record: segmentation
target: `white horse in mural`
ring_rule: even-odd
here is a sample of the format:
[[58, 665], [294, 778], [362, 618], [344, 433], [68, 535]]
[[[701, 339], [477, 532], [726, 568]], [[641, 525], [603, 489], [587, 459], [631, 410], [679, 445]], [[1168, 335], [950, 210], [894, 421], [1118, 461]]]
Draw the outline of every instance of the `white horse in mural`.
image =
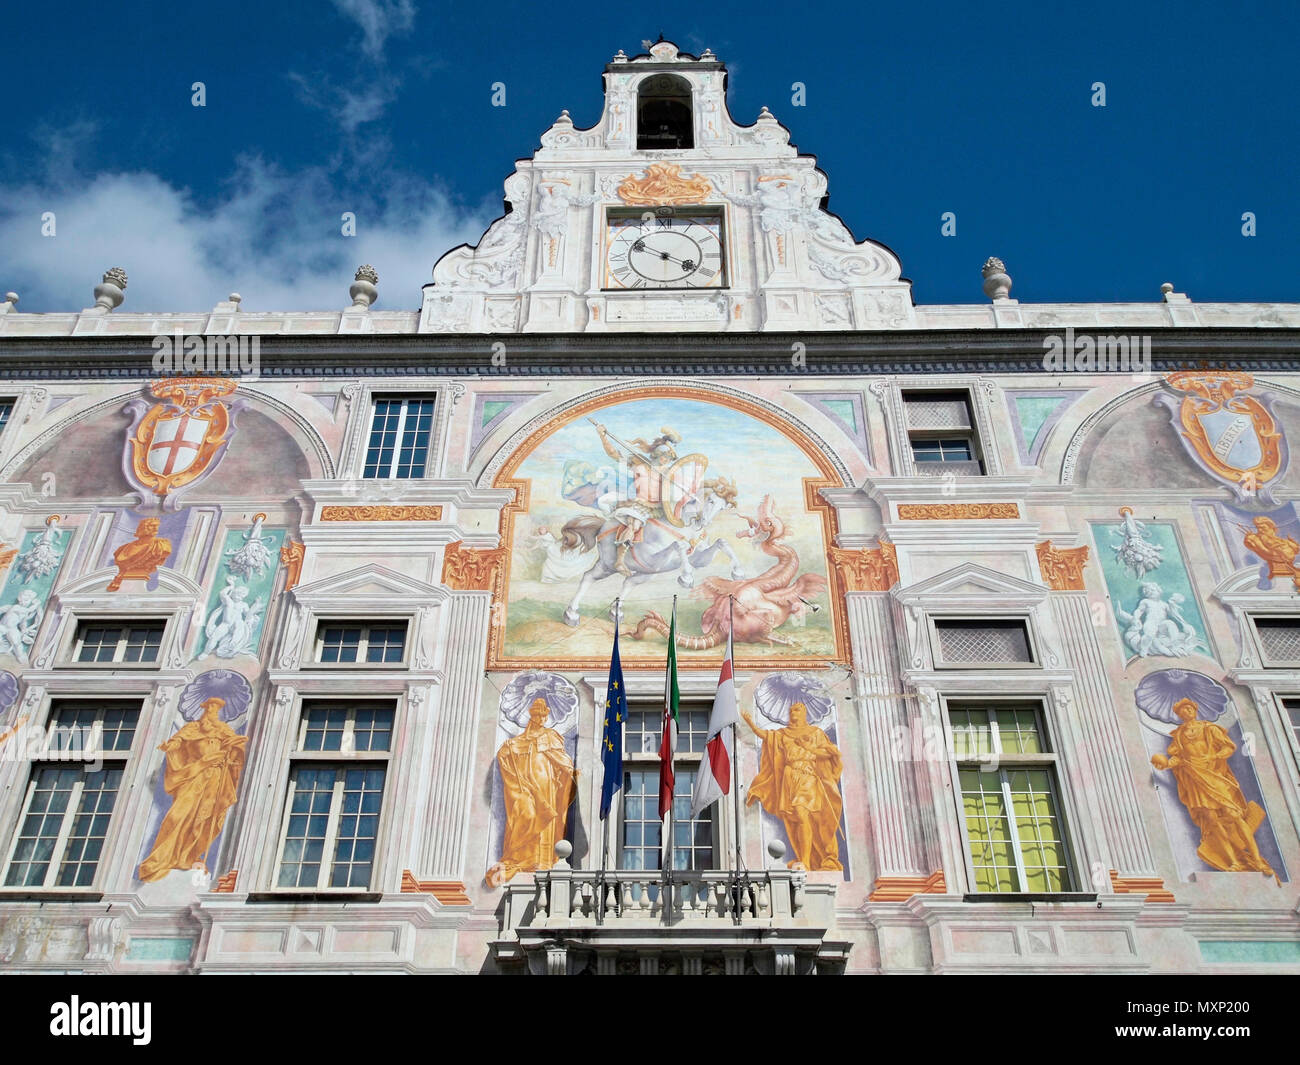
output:
[[[614, 537], [623, 524], [615, 518], [590, 515], [573, 519], [564, 525], [562, 532], [565, 542], [580, 543], [584, 550], [598, 549], [598, 560], [583, 574], [577, 590], [564, 614], [564, 623], [576, 627], [580, 621], [580, 604], [593, 584], [621, 572], [625, 578], [618, 598], [625, 596], [628, 589], [658, 574], [678, 571], [678, 584], [686, 588], [693, 587], [695, 570], [709, 566], [720, 552], [731, 561], [731, 579], [744, 579], [745, 573], [731, 544], [720, 536], [706, 546], [692, 546], [703, 539], [712, 521], [724, 510], [735, 506], [735, 489], [721, 481], [707, 481], [682, 507], [683, 526], [673, 529], [661, 521], [654, 520], [644, 523], [641, 540], [630, 545], [624, 560], [625, 573], [617, 567], [618, 546]], [[610, 618], [619, 621], [612, 606]]]

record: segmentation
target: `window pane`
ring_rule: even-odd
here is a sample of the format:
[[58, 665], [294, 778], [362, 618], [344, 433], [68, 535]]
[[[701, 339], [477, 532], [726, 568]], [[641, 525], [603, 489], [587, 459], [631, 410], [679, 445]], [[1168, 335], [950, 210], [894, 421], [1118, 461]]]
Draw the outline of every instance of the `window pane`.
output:
[[321, 644], [320, 659], [322, 663], [357, 662], [363, 631], [361, 627], [326, 626], [321, 633]]
[[20, 828], [14, 855], [6, 879], [8, 886], [43, 886], [56, 842], [82, 771], [75, 767], [45, 767], [37, 770], [27, 812]]
[[391, 740], [394, 712], [392, 708], [361, 707], [356, 710], [354, 728], [354, 750], [359, 751], [387, 751], [391, 749]]
[[1008, 892], [1020, 890], [1015, 864], [1014, 851], [1001, 788], [1001, 774], [994, 772], [983, 772], [977, 768], [962, 768], [959, 773], [967, 832], [970, 845], [976, 892]]
[[336, 769], [330, 766], [297, 767], [292, 774], [293, 795], [286, 833], [284, 854], [277, 884], [281, 887], [318, 887], [321, 853], [328, 824], [328, 816], [334, 788]]
[[60, 886], [88, 886], [92, 883], [120, 783], [122, 772], [119, 767], [81, 774], [84, 780], [79, 806], [73, 816], [71, 829], [56, 883]]
[[332, 887], [366, 888], [370, 883], [374, 845], [378, 830], [379, 810], [384, 778], [384, 768], [368, 767], [357, 767], [346, 770], [344, 777], [343, 813], [339, 820], [339, 828], [330, 883]]
[[[428, 456], [434, 399], [417, 397], [406, 399], [376, 399], [363, 476], [369, 478], [416, 478], [425, 476]], [[397, 439], [399, 424], [401, 428], [401, 441]]]
[[1007, 773], [1027, 883], [1026, 890], [1049, 892], [1068, 890], [1069, 880], [1065, 851], [1052, 785], [1052, 773], [1045, 768]]

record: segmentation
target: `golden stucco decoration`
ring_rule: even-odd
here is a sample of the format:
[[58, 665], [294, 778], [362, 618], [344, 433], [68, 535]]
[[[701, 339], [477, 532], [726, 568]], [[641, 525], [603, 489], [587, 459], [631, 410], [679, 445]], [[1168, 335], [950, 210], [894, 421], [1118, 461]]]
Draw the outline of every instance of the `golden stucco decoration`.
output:
[[1042, 575], [1044, 579], [1053, 590], [1061, 591], [1070, 590], [1085, 590], [1083, 568], [1089, 557], [1089, 548], [1085, 546], [1067, 549], [1054, 547], [1050, 539], [1036, 544], [1036, 550]]
[[394, 521], [439, 521], [442, 517], [442, 505], [414, 505], [410, 506], [392, 505], [334, 505], [321, 507], [320, 521], [357, 522]]
[[484, 549], [466, 548], [462, 541], [455, 541], [447, 546], [444, 553], [442, 583], [458, 591], [491, 591], [495, 586], [498, 574], [505, 560], [506, 548]]
[[896, 547], [887, 540], [880, 540], [876, 548], [864, 548], [853, 550], [831, 547], [828, 554], [847, 591], [887, 591], [899, 581]]
[[903, 520], [991, 520], [1017, 519], [1021, 516], [1017, 503], [1001, 502], [980, 502], [978, 503], [898, 503], [898, 519]]
[[630, 205], [691, 205], [704, 203], [713, 191], [710, 181], [702, 175], [696, 174], [689, 178], [682, 176], [680, 164], [651, 163], [646, 166], [644, 176], [638, 178], [630, 173], [617, 188], [617, 193], [621, 200]]

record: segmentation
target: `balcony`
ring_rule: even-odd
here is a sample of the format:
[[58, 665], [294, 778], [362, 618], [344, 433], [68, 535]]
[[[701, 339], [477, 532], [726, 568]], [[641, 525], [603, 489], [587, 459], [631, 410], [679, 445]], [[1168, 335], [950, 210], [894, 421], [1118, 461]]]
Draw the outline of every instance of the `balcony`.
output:
[[574, 870], [567, 865], [567, 850], [552, 869], [507, 885], [499, 911], [500, 935], [492, 947], [501, 969], [546, 974], [807, 974], [841, 972], [850, 946], [825, 940], [833, 922], [838, 874], [810, 874], [781, 867], [757, 871]]

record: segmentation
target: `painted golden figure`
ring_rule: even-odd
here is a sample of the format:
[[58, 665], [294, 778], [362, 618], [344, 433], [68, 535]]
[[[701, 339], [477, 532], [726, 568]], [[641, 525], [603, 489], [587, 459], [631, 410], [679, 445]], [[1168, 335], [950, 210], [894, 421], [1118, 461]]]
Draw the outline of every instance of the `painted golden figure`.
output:
[[106, 588], [110, 591], [120, 590], [123, 580], [149, 580], [172, 553], [171, 540], [157, 536], [161, 522], [155, 518], [147, 518], [137, 524], [136, 539], [124, 544], [115, 551], [113, 556], [118, 572]]
[[565, 748], [564, 739], [557, 731], [544, 725], [549, 710], [545, 700], [537, 697], [529, 708], [529, 720], [523, 732], [503, 743], [498, 752], [497, 763], [502, 777], [506, 823], [501, 858], [486, 873], [485, 880], [492, 888], [501, 885], [518, 873], [550, 869], [555, 861], [555, 843], [563, 838], [569, 807], [576, 797], [578, 772]]
[[1166, 754], [1153, 754], [1151, 761], [1155, 768], [1172, 772], [1177, 782], [1179, 798], [1202, 834], [1197, 853], [1211, 867], [1225, 871], [1257, 871], [1273, 876], [1273, 871], [1262, 856], [1254, 836], [1266, 816], [1260, 804], [1245, 799], [1238, 781], [1226, 760], [1237, 748], [1224, 728], [1215, 723], [1198, 719], [1198, 704], [1189, 699], [1182, 699], [1172, 708], [1182, 723], [1173, 730]]
[[237, 734], [219, 715], [226, 701], [215, 696], [202, 702], [203, 712], [198, 720], [189, 722], [158, 748], [166, 754], [164, 789], [172, 798], [172, 804], [158, 830], [153, 849], [139, 867], [138, 878], [146, 882], [158, 880], [174, 869], [186, 870], [203, 864], [204, 856], [222, 830], [228, 809], [236, 802], [238, 781], [244, 764], [248, 737]]
[[840, 752], [823, 730], [807, 723], [806, 704], [797, 701], [789, 707], [789, 725], [779, 729], [765, 730], [756, 726], [750, 713], [742, 710], [742, 715], [753, 732], [763, 741], [759, 770], [750, 786], [747, 806], [758, 800], [768, 812], [782, 819], [795, 856], [788, 865], [812, 870], [841, 870], [837, 835], [841, 820], [843, 803], [838, 784], [844, 768]]

